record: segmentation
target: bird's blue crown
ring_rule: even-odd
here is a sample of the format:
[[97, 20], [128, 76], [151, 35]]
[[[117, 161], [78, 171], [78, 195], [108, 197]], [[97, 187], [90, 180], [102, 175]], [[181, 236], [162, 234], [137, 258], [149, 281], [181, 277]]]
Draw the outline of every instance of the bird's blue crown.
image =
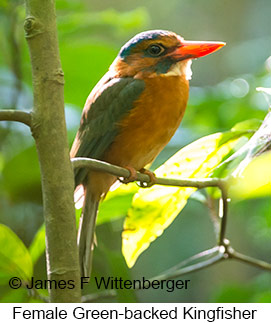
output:
[[124, 59], [131, 54], [131, 51], [139, 44], [143, 41], [148, 40], [153, 40], [161, 38], [163, 36], [172, 35], [172, 32], [165, 30], [151, 30], [149, 31], [141, 32], [128, 41], [121, 49], [118, 55], [120, 58]]

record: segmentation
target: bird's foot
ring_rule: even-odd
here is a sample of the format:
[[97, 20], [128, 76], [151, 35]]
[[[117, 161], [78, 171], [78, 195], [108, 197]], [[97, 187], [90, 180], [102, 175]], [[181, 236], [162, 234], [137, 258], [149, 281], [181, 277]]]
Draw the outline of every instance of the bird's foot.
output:
[[122, 167], [126, 169], [130, 172], [130, 173], [129, 177], [128, 177], [121, 179], [119, 177], [119, 181], [122, 183], [127, 184], [131, 182], [134, 182], [135, 181], [137, 177], [137, 173], [135, 169], [136, 168], [134, 168], [130, 166], [125, 166], [127, 167]]
[[139, 186], [143, 188], [145, 188], [153, 186], [155, 183], [156, 185], [156, 177], [154, 173], [149, 170], [148, 170], [144, 168], [143, 168], [139, 170], [140, 173], [148, 175], [150, 177], [150, 181], [148, 183], [144, 182], [140, 182]]
[[[155, 184], [156, 184], [156, 177], [154, 173], [149, 170], [143, 168], [139, 170], [140, 173], [145, 174], [149, 176], [150, 180], [148, 183], [144, 182], [141, 181], [139, 184], [140, 187], [145, 188], [150, 187]], [[137, 172], [134, 167], [129, 166], [125, 166], [127, 167], [122, 167], [126, 169], [130, 172], [130, 173], [129, 177], [121, 179], [119, 177], [119, 181], [122, 183], [127, 184], [131, 182], [134, 182], [137, 178]]]

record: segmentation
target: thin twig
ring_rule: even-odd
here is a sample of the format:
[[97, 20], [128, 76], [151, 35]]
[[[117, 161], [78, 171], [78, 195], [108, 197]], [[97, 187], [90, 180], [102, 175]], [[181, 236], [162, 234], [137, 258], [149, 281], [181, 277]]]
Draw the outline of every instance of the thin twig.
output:
[[212, 257], [217, 253], [220, 251], [224, 250], [226, 249], [219, 249], [222, 247], [218, 246], [216, 246], [210, 249], [206, 250], [205, 250], [184, 260], [182, 261], [178, 264], [172, 267], [161, 274], [158, 276], [165, 275], [170, 275], [174, 272], [175, 273], [176, 271], [185, 267], [189, 264], [204, 257]]
[[221, 198], [220, 202], [219, 215], [221, 219], [220, 229], [219, 236], [219, 245], [224, 245], [224, 241], [226, 232], [227, 216], [228, 208], [228, 203], [227, 199], [228, 199], [227, 193], [227, 189], [225, 185], [223, 185], [220, 187], [221, 193]]
[[[174, 279], [186, 274], [201, 270], [219, 262], [223, 260], [227, 260], [234, 259], [244, 262], [262, 269], [271, 271], [271, 264], [261, 260], [255, 259], [237, 252], [233, 248], [229, 246], [229, 241], [224, 239], [225, 246], [217, 246], [213, 248], [206, 250], [191, 257], [185, 260], [163, 273], [153, 278], [149, 279], [150, 282]], [[82, 299], [83, 302], [94, 302], [100, 299], [105, 298], [110, 298], [118, 296], [115, 290], [106, 290], [100, 293], [85, 295]], [[197, 263], [192, 265], [186, 266], [186, 264], [192, 261], [197, 260], [207, 256], [211, 256], [211, 258]], [[141, 288], [135, 288], [135, 291], [143, 289]], [[216, 251], [218, 253], [215, 255]]]
[[[71, 161], [74, 168], [89, 168], [96, 171], [109, 173], [118, 177], [122, 177], [127, 178], [130, 176], [130, 172], [126, 169], [115, 165], [110, 164], [106, 162], [93, 159], [89, 158], [83, 158], [72, 158]], [[172, 186], [191, 187], [195, 187], [199, 189], [207, 187], [222, 187], [226, 181], [225, 179], [214, 178], [194, 179], [181, 179], [159, 178], [157, 176], [155, 184], [160, 185]], [[135, 180], [136, 181], [144, 182], [149, 183], [151, 180], [149, 175], [137, 172], [137, 176]]]
[[216, 205], [216, 199], [208, 195], [206, 199], [205, 205], [206, 205], [209, 211], [209, 215], [214, 227], [215, 234], [217, 241], [219, 241], [220, 229], [221, 219], [219, 219], [219, 218]]
[[[237, 252], [233, 248], [229, 246], [225, 247], [221, 246], [216, 246], [218, 247], [211, 248], [193, 256], [168, 270], [162, 274], [152, 278], [148, 281], [152, 282], [156, 280], [159, 281], [165, 280], [174, 279], [183, 275], [197, 271], [206, 268], [223, 260], [227, 260], [234, 259], [244, 262], [262, 269], [271, 271], [271, 264], [261, 260], [255, 259]], [[83, 302], [93, 302], [103, 298], [110, 298], [118, 296], [115, 290], [106, 290], [100, 293], [85, 295], [82, 299]], [[197, 259], [215, 254], [218, 250], [218, 254], [211, 257], [211, 258], [189, 266], [185, 266], [187, 263]], [[224, 241], [225, 245], [229, 243], [228, 241]], [[139, 288], [135, 288], [135, 290], [142, 290]], [[182, 266], [182, 268], [178, 267]]]
[[236, 251], [233, 248], [229, 247], [227, 253], [229, 256], [229, 258], [238, 260], [257, 267], [262, 269], [271, 271], [271, 264], [261, 260], [257, 259], [251, 257], [240, 253]]
[[[167, 280], [172, 279], [179, 277], [188, 273], [194, 272], [208, 267], [225, 259], [224, 254], [225, 249], [218, 248], [214, 248], [207, 250], [189, 258], [186, 262], [189, 260], [194, 260], [197, 258], [204, 256], [209, 252], [214, 253], [214, 251], [219, 251], [217, 255], [214, 256], [207, 260], [188, 266], [184, 267], [180, 269], [170, 273], [171, 269], [165, 273], [152, 278], [147, 280], [150, 282]], [[118, 296], [115, 290], [105, 290], [105, 291], [93, 294], [86, 295], [82, 297], [82, 302], [93, 302], [103, 298], [110, 298]], [[145, 288], [136, 287], [134, 290], [137, 291]]]
[[225, 259], [224, 256], [224, 251], [222, 250], [216, 255], [212, 257], [211, 258], [189, 266], [184, 267], [170, 274], [164, 275], [166, 274], [159, 275], [149, 280], [152, 281], [156, 280], [160, 281], [163, 280], [174, 279], [183, 275], [197, 271], [210, 266], [221, 261]]
[[22, 111], [16, 110], [0, 110], [0, 121], [11, 121], [20, 122], [30, 127], [31, 127], [32, 121], [31, 113], [29, 112]]

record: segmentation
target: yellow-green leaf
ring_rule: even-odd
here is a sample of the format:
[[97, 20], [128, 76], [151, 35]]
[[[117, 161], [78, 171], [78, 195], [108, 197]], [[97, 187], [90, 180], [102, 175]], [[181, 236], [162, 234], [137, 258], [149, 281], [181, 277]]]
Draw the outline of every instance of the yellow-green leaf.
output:
[[[164, 229], [168, 227], [186, 204], [189, 197], [196, 189], [184, 187], [169, 187], [156, 185], [147, 189], [141, 189], [134, 195], [132, 206], [129, 210], [124, 225], [122, 251], [128, 266], [132, 267], [140, 254], [149, 247], [150, 243], [163, 233]], [[183, 178], [205, 178], [209, 176], [217, 165], [230, 153], [244, 132], [232, 131], [224, 133], [218, 133], [204, 137], [183, 148], [172, 157], [164, 164], [155, 171], [156, 177], [163, 177], [180, 179]]]
[[29, 280], [33, 274], [33, 267], [31, 258], [29, 253], [27, 249], [23, 243], [15, 233], [11, 229], [4, 225], [0, 223], [0, 243], [1, 247], [0, 252], [0, 282], [6, 283], [7, 279], [8, 279], [14, 276], [20, 278], [25, 281]]
[[259, 197], [270, 196], [271, 194], [271, 172], [270, 168], [271, 162], [271, 152], [267, 152], [257, 157], [250, 162], [244, 170], [241, 177], [232, 188], [230, 192], [231, 196], [238, 199], [255, 198]]

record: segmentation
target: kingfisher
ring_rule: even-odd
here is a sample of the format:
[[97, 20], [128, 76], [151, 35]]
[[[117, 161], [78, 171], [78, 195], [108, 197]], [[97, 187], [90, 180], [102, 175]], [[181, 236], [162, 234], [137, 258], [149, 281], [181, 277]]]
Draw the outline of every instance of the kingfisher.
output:
[[[78, 157], [85, 157], [97, 159], [126, 168], [130, 171], [131, 175], [127, 181], [135, 179], [136, 171], [147, 172], [153, 180], [153, 177], [150, 172], [145, 171], [146, 165], [151, 164], [172, 137], [179, 126], [186, 108], [189, 94], [189, 81], [191, 77], [191, 63], [193, 59], [205, 56], [225, 46], [225, 42], [193, 41], [187, 41], [179, 35], [173, 32], [164, 30], [150, 30], [136, 35], [123, 46], [107, 72], [92, 90], [87, 99], [83, 110], [79, 129], [77, 133], [70, 152], [71, 158]], [[99, 203], [105, 196], [112, 185], [117, 181], [117, 177], [110, 174], [82, 168], [75, 170], [75, 188], [83, 187], [84, 201], [78, 232], [79, 255], [81, 270], [81, 274], [87, 277], [90, 275], [95, 226]]]

